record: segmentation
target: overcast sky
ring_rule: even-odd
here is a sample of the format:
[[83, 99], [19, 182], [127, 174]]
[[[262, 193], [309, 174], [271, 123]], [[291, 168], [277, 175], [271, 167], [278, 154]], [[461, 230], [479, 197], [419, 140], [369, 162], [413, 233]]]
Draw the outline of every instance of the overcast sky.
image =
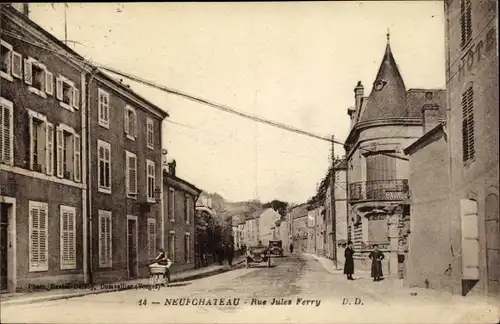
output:
[[[344, 141], [350, 128], [346, 109], [354, 104], [353, 89], [359, 79], [365, 86], [365, 94], [369, 94], [386, 46], [386, 31], [390, 28], [392, 50], [408, 88], [444, 88], [444, 22], [442, 1], [333, 2], [220, 3], [181, 3], [69, 4], [67, 11], [68, 39], [82, 43], [74, 49], [92, 60], [206, 99], [227, 105], [243, 112], [260, 116], [324, 136], [335, 134], [336, 139]], [[317, 184], [324, 177], [329, 161], [330, 143], [272, 128], [130, 82], [132, 88], [169, 112], [171, 121], [182, 125], [165, 122], [163, 135], [164, 147], [168, 149], [170, 159], [176, 158], [178, 175], [208, 192], [218, 192], [227, 199], [235, 201], [257, 198], [266, 201], [274, 198], [300, 203], [315, 194]], [[60, 39], [64, 39], [64, 4], [31, 4], [31, 18]], [[343, 146], [336, 145], [335, 150], [338, 155], [344, 154]]]

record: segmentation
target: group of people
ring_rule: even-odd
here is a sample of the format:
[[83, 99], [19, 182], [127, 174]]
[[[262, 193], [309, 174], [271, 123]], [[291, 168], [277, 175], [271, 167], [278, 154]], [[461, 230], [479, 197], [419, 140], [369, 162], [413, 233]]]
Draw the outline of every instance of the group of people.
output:
[[[384, 258], [384, 254], [378, 249], [378, 245], [373, 245], [373, 251], [370, 252], [369, 257], [372, 261], [371, 268], [371, 276], [373, 279], [373, 281], [379, 281], [383, 279], [382, 263], [381, 262]], [[347, 277], [347, 280], [354, 280], [353, 276], [354, 272], [354, 259], [353, 257], [355, 252], [353, 248], [353, 244], [352, 241], [348, 241], [348, 243], [344, 253], [345, 260], [344, 269], [344, 273]]]

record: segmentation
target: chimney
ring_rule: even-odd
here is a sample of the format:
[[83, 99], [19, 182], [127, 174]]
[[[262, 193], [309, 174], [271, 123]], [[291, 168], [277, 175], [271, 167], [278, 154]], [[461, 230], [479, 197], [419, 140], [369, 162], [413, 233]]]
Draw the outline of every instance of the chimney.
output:
[[364, 95], [364, 88], [361, 82], [362, 81], [358, 81], [357, 85], [354, 90], [355, 94], [355, 110], [358, 111], [361, 107], [361, 100]]
[[433, 92], [425, 92], [425, 103], [422, 108], [423, 124], [423, 133], [425, 134], [429, 131], [435, 127], [440, 123], [439, 118], [440, 120], [440, 109], [439, 105], [433, 102]]
[[168, 163], [169, 173], [174, 176], [177, 174], [175, 174], [176, 168], [176, 161], [174, 160], [170, 163]]
[[10, 3], [11, 6], [18, 11], [27, 17], [29, 17], [29, 4], [27, 3]]

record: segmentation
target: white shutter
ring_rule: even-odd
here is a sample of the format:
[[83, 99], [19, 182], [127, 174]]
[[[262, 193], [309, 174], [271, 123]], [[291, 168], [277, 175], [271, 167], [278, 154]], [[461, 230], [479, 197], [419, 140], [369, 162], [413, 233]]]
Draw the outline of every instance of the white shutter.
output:
[[79, 109], [80, 105], [80, 101], [79, 90], [74, 87], [73, 88], [73, 102], [72, 104], [75, 109]]
[[32, 62], [27, 59], [24, 59], [24, 80], [26, 84], [31, 85], [32, 85]]
[[22, 78], [22, 65], [23, 63], [21, 54], [14, 51], [12, 51], [12, 63], [11, 72], [12, 76], [13, 76], [20, 79]]
[[74, 151], [74, 160], [73, 158], [74, 164], [74, 181], [76, 182], [80, 182], [81, 180], [81, 139], [79, 135], [75, 134], [73, 135], [74, 143], [74, 147], [73, 145]]
[[44, 125], [46, 125], [46, 171], [48, 175], [53, 175], [54, 161], [54, 141], [53, 124], [48, 122]]
[[36, 270], [38, 268], [40, 260], [39, 254], [40, 248], [39, 241], [39, 226], [40, 220], [39, 209], [35, 207], [30, 206], [30, 214], [29, 231], [30, 235], [29, 240], [29, 254], [30, 252], [29, 265], [30, 271]]
[[149, 259], [154, 259], [156, 254], [156, 223], [155, 219], [148, 219], [148, 251]]
[[60, 214], [60, 258], [61, 268], [63, 269], [68, 266], [69, 260], [69, 245], [68, 238], [69, 240], [68, 232], [69, 218], [69, 214], [67, 210], [63, 207], [61, 207]]
[[50, 95], [53, 95], [54, 89], [54, 81], [53, 74], [47, 70], [45, 72], [45, 92]]
[[137, 193], [137, 161], [136, 156], [132, 155], [131, 154], [128, 158], [129, 162], [129, 170], [128, 168], [129, 176], [129, 191], [132, 195]]
[[106, 224], [106, 219], [103, 215], [99, 215], [99, 266], [102, 267], [106, 266], [106, 257], [105, 253], [106, 249], [106, 230], [105, 232]]
[[29, 161], [30, 165], [30, 170], [33, 170], [34, 168], [34, 153], [35, 144], [34, 140], [37, 130], [34, 125], [34, 121], [32, 116], [30, 116], [29, 119], [29, 134], [30, 144], [30, 148], [29, 153], [30, 151], [30, 157]]
[[60, 265], [61, 269], [72, 269], [76, 268], [76, 238], [75, 219], [76, 209], [73, 207], [61, 206], [60, 213]]
[[131, 135], [135, 138], [137, 137], [137, 116], [135, 110], [133, 110], [131, 115], [132, 117], [131, 129], [132, 128], [130, 131]]
[[59, 76], [57, 77], [56, 78], [56, 98], [61, 101], [63, 100], [63, 81], [61, 77]]
[[129, 110], [127, 109], [125, 109], [124, 121], [125, 133], [128, 134], [129, 134], [130, 130], [129, 129], [129, 114], [128, 116]]
[[76, 223], [75, 225], [76, 219], [76, 213], [74, 207], [73, 210], [71, 210], [69, 214], [68, 225], [68, 241], [69, 246], [68, 248], [69, 252], [68, 259], [68, 263], [73, 267], [71, 268], [76, 268]]
[[154, 136], [153, 132], [154, 128], [153, 120], [150, 118], [148, 118], [147, 121], [147, 147], [151, 149], [153, 149], [154, 145]]
[[467, 199], [461, 199], [460, 203], [461, 207], [461, 221], [462, 243], [462, 279], [467, 280], [479, 280], [479, 255], [480, 251], [479, 240], [478, 217], [477, 210], [477, 204], [475, 201]]
[[106, 233], [106, 262], [108, 266], [112, 266], [112, 230], [111, 217], [107, 217], [106, 220], [106, 229], [105, 227]]
[[56, 167], [57, 177], [58, 177], [62, 178], [64, 174], [63, 165], [63, 148], [64, 142], [63, 144], [64, 139], [63, 134], [63, 130], [58, 128], [56, 128], [56, 139], [57, 151], [56, 158], [57, 162], [56, 163]]
[[30, 233], [29, 240], [29, 251], [30, 255], [29, 262], [29, 271], [48, 271], [48, 205], [45, 203], [29, 202], [29, 208], [30, 216], [29, 229]]
[[3, 106], [3, 102], [1, 107], [0, 105], [0, 161], [9, 164], [13, 164], [13, 118], [12, 107]]
[[40, 237], [40, 267], [44, 269], [44, 270], [48, 270], [48, 212], [47, 208], [40, 208], [40, 231], [39, 229]]

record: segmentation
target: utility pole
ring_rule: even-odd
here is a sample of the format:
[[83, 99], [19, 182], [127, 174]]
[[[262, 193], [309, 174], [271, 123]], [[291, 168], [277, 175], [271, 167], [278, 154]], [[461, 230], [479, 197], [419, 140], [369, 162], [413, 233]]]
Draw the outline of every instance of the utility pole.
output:
[[336, 232], [336, 211], [335, 188], [335, 177], [336, 179], [335, 170], [335, 142], [334, 135], [332, 135], [332, 142], [331, 157], [332, 163], [331, 168], [332, 168], [330, 177], [331, 193], [330, 197], [331, 199], [330, 205], [331, 203], [332, 226], [332, 255], [334, 263], [336, 268], [338, 267], [338, 263], [336, 249], [337, 251]]

